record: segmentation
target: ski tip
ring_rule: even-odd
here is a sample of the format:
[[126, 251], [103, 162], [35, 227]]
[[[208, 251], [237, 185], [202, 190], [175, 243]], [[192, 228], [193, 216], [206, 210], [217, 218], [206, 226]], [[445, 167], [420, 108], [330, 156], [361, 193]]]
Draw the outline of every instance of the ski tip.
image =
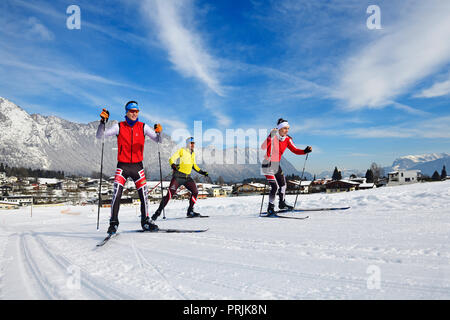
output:
[[133, 232], [148, 233], [198, 233], [205, 232], [209, 230], [209, 228], [207, 229], [190, 230], [186, 229], [168, 229], [160, 228], [160, 229], [152, 231], [142, 230], [143, 229], [136, 230]]

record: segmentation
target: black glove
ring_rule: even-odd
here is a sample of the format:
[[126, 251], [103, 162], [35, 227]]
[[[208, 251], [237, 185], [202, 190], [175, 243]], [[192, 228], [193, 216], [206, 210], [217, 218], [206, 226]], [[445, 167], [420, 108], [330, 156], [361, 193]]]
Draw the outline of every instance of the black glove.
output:
[[207, 174], [209, 173], [202, 170], [200, 170], [199, 173], [200, 174], [207, 177], [210, 176]]
[[174, 171], [178, 171], [178, 167], [174, 162], [171, 166]]
[[108, 110], [104, 108], [101, 113], [100, 115], [101, 119], [101, 123], [106, 124], [104, 123], [108, 122], [109, 116], [109, 112]]
[[305, 154], [312, 152], [312, 150], [311, 146], [307, 146], [304, 150]]

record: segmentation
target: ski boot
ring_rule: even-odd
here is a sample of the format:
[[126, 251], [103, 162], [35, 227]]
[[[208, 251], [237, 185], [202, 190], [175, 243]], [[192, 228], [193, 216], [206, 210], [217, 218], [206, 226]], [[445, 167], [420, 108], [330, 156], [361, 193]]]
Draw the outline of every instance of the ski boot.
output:
[[151, 231], [156, 231], [160, 228], [155, 224], [154, 220], [150, 219], [148, 216], [141, 220], [141, 224], [142, 228], [144, 231], [148, 231], [153, 232]]
[[274, 216], [276, 214], [274, 206], [274, 204], [270, 203], [269, 203], [266, 216]]
[[118, 226], [118, 222], [114, 221], [115, 222], [110, 222], [110, 225], [107, 231], [107, 234], [112, 235], [113, 235], [117, 232]]
[[200, 215], [200, 214], [193, 211], [193, 209], [188, 209], [187, 214], [187, 218], [192, 218], [199, 217]]
[[288, 205], [284, 200], [280, 200], [279, 203], [279, 210], [288, 211], [292, 210], [295, 208], [291, 205]]

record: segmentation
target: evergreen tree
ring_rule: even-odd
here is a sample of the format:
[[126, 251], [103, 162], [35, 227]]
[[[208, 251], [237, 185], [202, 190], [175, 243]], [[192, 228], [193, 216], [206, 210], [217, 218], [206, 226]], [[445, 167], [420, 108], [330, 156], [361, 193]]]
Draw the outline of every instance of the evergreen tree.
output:
[[366, 172], [365, 176], [367, 184], [368, 183], [373, 183], [374, 181], [374, 177], [373, 173], [371, 169], [368, 169]]
[[441, 172], [441, 179], [444, 180], [446, 179], [447, 175], [446, 168], [444, 164], [442, 171]]
[[437, 181], [441, 180], [441, 177], [437, 171], [437, 170], [433, 173], [432, 178], [433, 181]]
[[338, 171], [337, 167], [335, 167], [332, 177], [333, 182], [334, 181], [343, 179], [342, 178], [342, 175], [340, 171]]

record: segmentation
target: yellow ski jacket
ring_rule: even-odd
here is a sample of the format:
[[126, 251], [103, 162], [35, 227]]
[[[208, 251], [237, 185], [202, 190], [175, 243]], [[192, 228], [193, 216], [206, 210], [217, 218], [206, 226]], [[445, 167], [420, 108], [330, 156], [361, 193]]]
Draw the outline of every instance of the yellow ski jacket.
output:
[[187, 175], [191, 173], [193, 167], [195, 171], [199, 171], [201, 170], [197, 165], [195, 159], [195, 152], [190, 153], [192, 152], [188, 149], [186, 148], [181, 148], [171, 156], [169, 160], [169, 164], [171, 165], [175, 163], [178, 159], [180, 159], [178, 172], [179, 171]]

